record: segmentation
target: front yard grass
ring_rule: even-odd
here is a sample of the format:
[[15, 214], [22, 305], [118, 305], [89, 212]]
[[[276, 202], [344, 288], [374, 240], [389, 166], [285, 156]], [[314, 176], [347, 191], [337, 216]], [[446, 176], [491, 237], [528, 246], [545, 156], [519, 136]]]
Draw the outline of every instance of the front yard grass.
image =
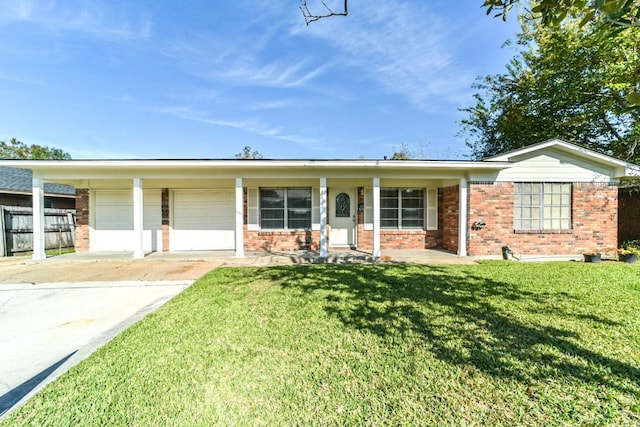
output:
[[176, 298], [123, 333], [46, 388], [6, 420], [7, 425], [401, 425], [640, 425], [640, 267], [624, 264], [486, 262], [478, 266], [331, 265], [254, 268], [221, 268], [208, 274]]

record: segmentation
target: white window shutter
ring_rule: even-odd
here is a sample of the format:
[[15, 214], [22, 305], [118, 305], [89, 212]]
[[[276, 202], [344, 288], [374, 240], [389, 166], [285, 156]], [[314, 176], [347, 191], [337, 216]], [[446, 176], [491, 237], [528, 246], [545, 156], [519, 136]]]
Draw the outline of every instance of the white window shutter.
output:
[[247, 188], [247, 212], [248, 216], [247, 221], [247, 230], [259, 230], [259, 203], [258, 196], [259, 198], [259, 193], [257, 188]]
[[426, 191], [426, 228], [428, 230], [438, 230], [438, 188], [428, 188]]
[[373, 213], [373, 188], [365, 188], [364, 193], [365, 206], [364, 211], [364, 230], [373, 230], [373, 220], [374, 216]]
[[312, 230], [320, 230], [320, 188], [312, 188]]

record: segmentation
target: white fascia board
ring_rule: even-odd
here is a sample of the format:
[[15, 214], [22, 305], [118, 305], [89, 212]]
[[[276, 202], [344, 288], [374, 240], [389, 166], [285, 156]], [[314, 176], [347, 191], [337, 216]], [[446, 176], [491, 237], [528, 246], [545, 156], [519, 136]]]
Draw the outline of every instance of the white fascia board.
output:
[[83, 169], [122, 170], [131, 169], [142, 170], [146, 169], [173, 170], [184, 168], [193, 169], [236, 169], [241, 170], [249, 168], [254, 169], [265, 169], [310, 168], [325, 169], [329, 168], [340, 169], [351, 169], [356, 168], [367, 169], [376, 169], [380, 168], [392, 170], [414, 169], [489, 170], [497, 170], [509, 168], [513, 165], [509, 162], [439, 161], [391, 160], [230, 160], [64, 160], [60, 161], [6, 160], [0, 160], [0, 166], [14, 167], [30, 169], [37, 173], [45, 173], [49, 171], [61, 171], [70, 172]]

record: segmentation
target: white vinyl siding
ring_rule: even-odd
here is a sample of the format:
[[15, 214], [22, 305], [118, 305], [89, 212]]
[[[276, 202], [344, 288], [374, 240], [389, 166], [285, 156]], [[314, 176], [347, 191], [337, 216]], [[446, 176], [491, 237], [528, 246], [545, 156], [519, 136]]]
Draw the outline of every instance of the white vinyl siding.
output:
[[495, 179], [497, 181], [520, 182], [610, 182], [615, 174], [613, 169], [604, 165], [593, 162], [553, 150], [548, 150], [542, 153], [531, 153], [526, 158], [520, 159], [510, 168], [500, 171], [497, 177], [491, 178], [491, 176], [484, 177], [477, 173], [473, 173], [472, 180], [482, 181]]

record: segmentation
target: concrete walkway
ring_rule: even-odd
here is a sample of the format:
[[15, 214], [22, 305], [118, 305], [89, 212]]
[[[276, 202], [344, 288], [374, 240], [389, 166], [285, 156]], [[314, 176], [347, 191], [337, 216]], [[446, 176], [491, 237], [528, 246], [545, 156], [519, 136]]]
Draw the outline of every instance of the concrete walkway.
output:
[[[328, 258], [324, 259], [320, 258], [319, 253], [314, 251], [298, 251], [246, 252], [244, 257], [240, 258], [235, 257], [234, 251], [202, 251], [156, 252], [150, 253], [135, 262], [168, 261], [195, 262], [199, 261], [210, 262], [226, 266], [256, 266], [330, 263], [340, 264], [387, 263], [393, 264], [402, 263], [431, 264], [475, 264], [475, 259], [471, 257], [460, 257], [449, 252], [438, 250], [385, 250], [379, 259], [374, 259], [370, 253], [355, 250], [330, 251]], [[66, 254], [50, 258], [43, 262], [77, 262], [100, 261], [117, 261], [132, 260], [133, 252], [92, 252], [88, 253], [80, 253]]]

